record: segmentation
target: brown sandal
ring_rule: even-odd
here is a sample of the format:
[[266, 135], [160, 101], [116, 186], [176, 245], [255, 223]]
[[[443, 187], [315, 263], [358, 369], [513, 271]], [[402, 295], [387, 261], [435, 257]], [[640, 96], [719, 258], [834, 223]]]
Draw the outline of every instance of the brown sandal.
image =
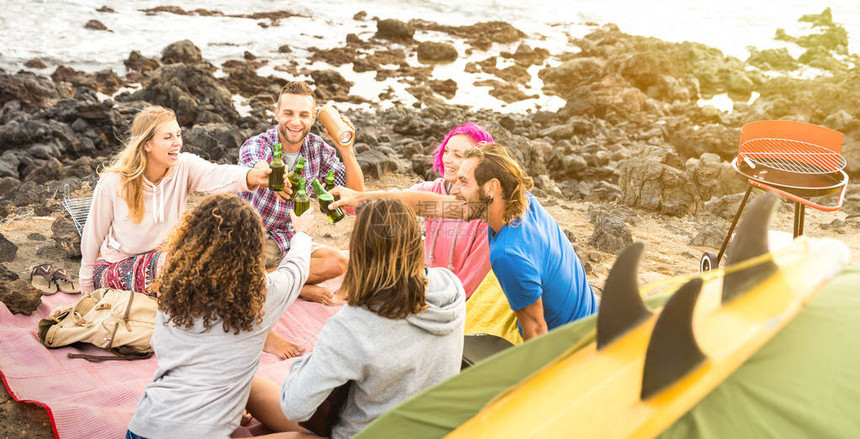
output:
[[43, 292], [44, 295], [51, 295], [58, 292], [59, 288], [53, 278], [54, 273], [55, 271], [51, 264], [42, 264], [32, 267], [30, 275], [30, 285], [35, 288]]
[[56, 269], [51, 276], [51, 279], [54, 283], [57, 289], [58, 290], [64, 293], [71, 294], [77, 294], [81, 293], [80, 288], [75, 286], [71, 276], [66, 270], [62, 269]]

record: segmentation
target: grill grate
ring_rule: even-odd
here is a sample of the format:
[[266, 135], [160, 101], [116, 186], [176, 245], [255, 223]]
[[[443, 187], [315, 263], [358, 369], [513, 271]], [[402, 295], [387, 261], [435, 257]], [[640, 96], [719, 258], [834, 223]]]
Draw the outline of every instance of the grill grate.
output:
[[794, 140], [775, 138], [757, 138], [745, 142], [739, 146], [739, 156], [742, 161], [746, 161], [751, 168], [762, 166], [773, 169], [800, 174], [825, 174], [837, 172], [846, 166], [846, 160], [838, 152], [810, 143]]
[[92, 202], [92, 196], [86, 197], [74, 198], [70, 197], [70, 192], [67, 184], [64, 189], [64, 197], [61, 204], [71, 217], [79, 234], [82, 234], [82, 229], [87, 219], [90, 206]]

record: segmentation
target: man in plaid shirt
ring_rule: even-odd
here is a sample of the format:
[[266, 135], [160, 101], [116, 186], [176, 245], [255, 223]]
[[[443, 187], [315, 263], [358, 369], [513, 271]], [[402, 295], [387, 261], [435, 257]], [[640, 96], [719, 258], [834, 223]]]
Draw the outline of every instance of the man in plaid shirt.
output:
[[[359, 191], [364, 191], [363, 173], [357, 161], [353, 147], [354, 139], [346, 146], [333, 141], [343, 160], [338, 160], [337, 151], [320, 137], [309, 132], [315, 121], [316, 111], [313, 90], [305, 82], [290, 82], [281, 89], [275, 108], [276, 127], [249, 139], [241, 146], [239, 153], [239, 164], [251, 167], [260, 160], [270, 163], [273, 158], [273, 144], [279, 142], [282, 146], [283, 158], [289, 174], [300, 156], [306, 159], [303, 171], [308, 195], [314, 193], [310, 183], [315, 178], [323, 183], [330, 169], [335, 171], [335, 184]], [[289, 214], [293, 207], [290, 187], [286, 184], [284, 192], [273, 192], [267, 189], [240, 193], [241, 197], [249, 201], [260, 214], [268, 236], [266, 249], [267, 267], [276, 267], [289, 249], [294, 232]], [[346, 271], [347, 258], [337, 249], [315, 244], [312, 253], [309, 278], [300, 295], [304, 298], [330, 305], [333, 298], [331, 292], [314, 284], [342, 275]], [[341, 116], [348, 125], [353, 125], [346, 117]]]

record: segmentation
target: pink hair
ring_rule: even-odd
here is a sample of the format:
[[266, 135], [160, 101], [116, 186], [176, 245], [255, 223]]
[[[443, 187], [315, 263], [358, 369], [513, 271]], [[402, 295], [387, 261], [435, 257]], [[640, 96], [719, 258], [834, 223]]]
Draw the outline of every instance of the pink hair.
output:
[[434, 153], [434, 157], [431, 161], [434, 171], [441, 174], [444, 166], [442, 158], [444, 153], [445, 148], [449, 140], [454, 136], [463, 134], [469, 136], [475, 143], [479, 144], [483, 142], [494, 143], [493, 137], [486, 129], [479, 125], [471, 122], [468, 122], [451, 130], [445, 137]]

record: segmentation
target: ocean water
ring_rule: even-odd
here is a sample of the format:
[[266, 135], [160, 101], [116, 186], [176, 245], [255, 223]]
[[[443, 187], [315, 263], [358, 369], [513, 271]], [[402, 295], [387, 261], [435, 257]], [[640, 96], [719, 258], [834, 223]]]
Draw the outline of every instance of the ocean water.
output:
[[[860, 28], [860, 8], [854, 0], [825, 0], [814, 7], [809, 1], [791, 0], [779, 1], [731, 0], [713, 1], [691, 0], [638, 1], [624, 0], [583, 1], [579, 0], [389, 0], [290, 2], [275, 0], [249, 0], [241, 3], [223, 0], [175, 1], [165, 0], [61, 0], [4, 0], [0, 13], [0, 66], [8, 71], [22, 70], [27, 59], [41, 58], [49, 67], [38, 72], [49, 75], [59, 63], [89, 72], [110, 67], [122, 75], [125, 71], [122, 61], [132, 49], [146, 56], [157, 57], [166, 44], [188, 38], [201, 48], [204, 57], [217, 65], [228, 59], [241, 59], [245, 50], [271, 61], [259, 74], [290, 77], [272, 67], [294, 59], [312, 68], [332, 68], [327, 65], [306, 63], [309, 46], [325, 49], [343, 46], [347, 34], [354, 33], [367, 40], [377, 31], [372, 18], [423, 19], [451, 25], [466, 25], [495, 19], [509, 22], [527, 34], [526, 44], [547, 49], [553, 54], [577, 50], [568, 40], [583, 36], [601, 23], [617, 23], [623, 32], [657, 37], [669, 41], [696, 41], [721, 49], [724, 53], [746, 60], [749, 45], [759, 48], [788, 47], [796, 57], [803, 51], [796, 46], [773, 40], [776, 28], [785, 28], [790, 35], [807, 34], [811, 27], [796, 20], [804, 14], [819, 13], [830, 6], [834, 20], [849, 31], [851, 53], [860, 51], [860, 35], [851, 32]], [[415, 39], [451, 42], [461, 54], [459, 61], [434, 68], [434, 78], [456, 80], [460, 86], [451, 103], [509, 111], [557, 108], [564, 103], [559, 99], [542, 95], [537, 65], [529, 69], [534, 80], [523, 90], [539, 97], [508, 105], [487, 95], [488, 88], [472, 86], [473, 82], [491, 76], [464, 73], [465, 64], [515, 49], [518, 44], [493, 46], [488, 52], [476, 51], [465, 57], [466, 43], [441, 32], [416, 32]], [[285, 10], [303, 15], [281, 20], [277, 26], [262, 27], [257, 23], [269, 21], [243, 18], [186, 16], [164, 13], [147, 15], [139, 10], [165, 5], [178, 6], [187, 10], [199, 8], [233, 14]], [[356, 84], [350, 92], [373, 100], [387, 87], [393, 88], [399, 101], [408, 104], [414, 101], [403, 85], [392, 79], [382, 83], [375, 81], [373, 72], [356, 73], [347, 65], [335, 69]], [[94, 18], [104, 23], [111, 32], [85, 30], [84, 24]], [[358, 11], [366, 11], [368, 19], [357, 21], [352, 18]], [[282, 54], [277, 51], [284, 43], [294, 49], [292, 53]], [[113, 8], [117, 13], [95, 12], [103, 5]], [[504, 68], [511, 62], [500, 59], [498, 67]], [[408, 62], [418, 65], [414, 55]]]

